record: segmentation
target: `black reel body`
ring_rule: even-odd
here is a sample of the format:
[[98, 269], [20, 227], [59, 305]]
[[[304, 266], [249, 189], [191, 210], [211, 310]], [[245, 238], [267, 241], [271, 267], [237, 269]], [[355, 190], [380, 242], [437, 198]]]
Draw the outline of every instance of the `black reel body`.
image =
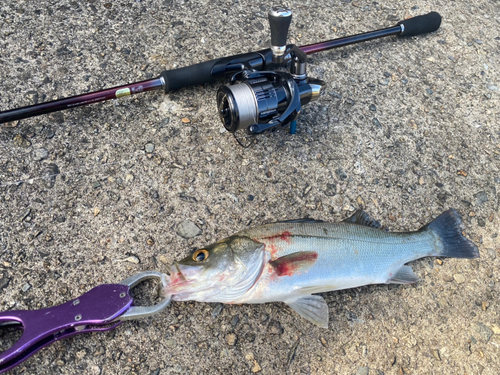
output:
[[[289, 74], [280, 72], [263, 72], [253, 73], [246, 71], [239, 74], [242, 78], [233, 77], [232, 84], [220, 87], [217, 94], [217, 98], [219, 114], [226, 129], [233, 133], [239, 130], [247, 129], [251, 133], [258, 133], [264, 130], [264, 125], [276, 122], [290, 107], [292, 100], [298, 90], [297, 86]], [[295, 106], [284, 121], [292, 121], [296, 118], [300, 109]]]
[[228, 85], [220, 87], [217, 93], [217, 102], [219, 114], [224, 126], [229, 132], [234, 133], [239, 130], [246, 130], [250, 134], [258, 134], [281, 125], [286, 125], [297, 119], [302, 106], [318, 98], [324, 82], [319, 80], [307, 78], [305, 71], [305, 63], [296, 58], [291, 61], [292, 66], [290, 70], [301, 74], [294, 74], [282, 71], [274, 71], [256, 72], [245, 70], [234, 75]]

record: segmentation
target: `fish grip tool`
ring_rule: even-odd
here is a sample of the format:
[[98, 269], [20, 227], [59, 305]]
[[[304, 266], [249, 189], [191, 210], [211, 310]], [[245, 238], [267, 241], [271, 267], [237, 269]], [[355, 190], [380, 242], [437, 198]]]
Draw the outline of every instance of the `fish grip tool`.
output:
[[200, 85], [218, 80], [229, 80], [229, 84], [220, 87], [217, 93], [217, 109], [224, 127], [233, 134], [241, 133], [252, 135], [274, 130], [278, 127], [290, 124], [290, 132], [295, 134], [296, 120], [302, 107], [312, 101], [318, 100], [325, 82], [307, 76], [306, 65], [307, 55], [388, 36], [415, 36], [435, 31], [441, 26], [441, 16], [434, 12], [404, 20], [391, 27], [303, 46], [286, 45], [288, 31], [292, 18], [292, 11], [286, 7], [278, 6], [270, 9], [268, 16], [271, 34], [271, 47], [263, 50], [225, 57], [171, 70], [165, 70], [156, 78], [90, 93], [0, 112], [0, 123], [4, 123], [53, 112], [154, 90], [172, 91], [195, 85]]
[[5, 372], [17, 366], [43, 348], [57, 341], [82, 333], [107, 331], [117, 327], [124, 321], [143, 318], [157, 314], [167, 307], [170, 302], [170, 297], [164, 299], [159, 303], [153, 306], [132, 306], [133, 300], [130, 294], [131, 288], [146, 280], [154, 278], [163, 280], [164, 274], [154, 271], [146, 271], [133, 276], [117, 284], [105, 284], [97, 286], [79, 297], [60, 305], [40, 310], [24, 310], [6, 311], [0, 313], [0, 328], [18, 328], [23, 330], [21, 337], [8, 349], [0, 354], [0, 374]]

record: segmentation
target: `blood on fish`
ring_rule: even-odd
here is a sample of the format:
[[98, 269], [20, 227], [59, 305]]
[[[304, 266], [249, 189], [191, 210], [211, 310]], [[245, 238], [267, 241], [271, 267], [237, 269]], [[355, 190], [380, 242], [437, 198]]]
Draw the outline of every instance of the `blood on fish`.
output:
[[273, 259], [276, 257], [278, 249], [277, 249], [276, 245], [272, 244], [269, 245], [270, 249], [270, 252]]
[[185, 278], [179, 273], [175, 273], [171, 278], [171, 285], [174, 285], [181, 282], [185, 281]]
[[290, 236], [291, 237], [292, 236], [291, 232], [287, 231], [284, 231], [284, 232], [276, 234], [271, 236], [263, 237], [263, 239], [267, 239], [271, 241], [273, 241], [279, 239], [289, 244], [290, 244], [291, 240]]
[[317, 252], [308, 251], [304, 251], [295, 253], [282, 257], [270, 262], [270, 264], [274, 269], [277, 276], [293, 276], [293, 275], [306, 270], [314, 264], [317, 260], [318, 256]]

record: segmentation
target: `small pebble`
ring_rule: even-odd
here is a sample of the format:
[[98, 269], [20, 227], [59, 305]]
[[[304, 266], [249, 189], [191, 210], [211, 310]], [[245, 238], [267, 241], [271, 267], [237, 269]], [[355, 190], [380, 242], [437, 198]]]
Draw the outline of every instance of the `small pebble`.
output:
[[193, 222], [189, 220], [187, 220], [178, 224], [177, 229], [177, 234], [182, 237], [186, 239], [192, 238], [197, 236], [201, 234], [202, 230]]
[[254, 360], [254, 364], [252, 368], [252, 372], [255, 373], [259, 372], [263, 369], [261, 367], [256, 360]]
[[93, 215], [94, 213], [94, 217], [98, 215], [99, 214], [101, 210], [100, 209], [96, 207], [95, 209], [94, 207]]
[[31, 212], [31, 209], [29, 209], [23, 213], [18, 220], [19, 221], [21, 222], [27, 220], [25, 221], [30, 221], [26, 219], [29, 217], [29, 216]]
[[479, 205], [480, 205], [484, 203], [488, 202], [488, 197], [486, 192], [485, 191], [481, 191], [475, 194], [474, 193], [474, 197]]
[[490, 339], [493, 334], [493, 331], [489, 327], [484, 324], [480, 322], [477, 322], [473, 323], [473, 330], [478, 334], [473, 336], [480, 339], [485, 343], [487, 343]]
[[233, 333], [231, 333], [226, 335], [225, 339], [228, 345], [233, 346], [235, 345], [237, 341], [237, 336]]
[[48, 156], [48, 152], [46, 149], [42, 148], [41, 148], [33, 151], [33, 159], [36, 161], [40, 161], [46, 159]]
[[145, 146], [145, 149], [146, 153], [153, 153], [155, 149], [155, 145], [151, 143], [147, 143]]
[[234, 328], [237, 324], [238, 326], [239, 320], [239, 315], [236, 315], [232, 318], [231, 322], [231, 324]]
[[216, 318], [222, 311], [224, 307], [225, 306], [221, 303], [218, 303], [215, 307], [211, 315], [213, 317], [211, 318]]
[[359, 367], [356, 373], [356, 375], [369, 375], [369, 367]]
[[13, 138], [13, 142], [16, 147], [27, 148], [31, 146], [31, 142], [23, 137], [22, 135], [18, 134], [16, 134]]
[[149, 246], [150, 246], [154, 245], [155, 241], [151, 238], [148, 238], [146, 242]]
[[118, 260], [114, 260], [114, 262], [127, 262], [137, 264], [141, 263], [140, 262], [139, 258], [135, 256], [130, 256], [124, 259]]
[[432, 349], [432, 353], [431, 351], [433, 357], [438, 360], [441, 361], [441, 359], [440, 355], [439, 350], [435, 349], [433, 351]]
[[457, 274], [453, 275], [453, 277], [456, 283], [461, 284], [465, 282], [465, 277], [461, 274]]
[[189, 118], [182, 118], [182, 120], [180, 120], [184, 123], [190, 123], [191, 122]]
[[27, 292], [31, 287], [32, 286], [28, 283], [27, 283], [22, 287], [22, 291], [25, 292]]
[[110, 198], [111, 199], [115, 201], [119, 201], [120, 199], [120, 195], [112, 191], [109, 191], [108, 194]]
[[373, 111], [377, 111], [377, 108], [375, 104], [371, 104], [369, 107], [369, 110]]
[[495, 335], [500, 335], [500, 326], [499, 326], [495, 324], [494, 323], [491, 327], [491, 329]]
[[447, 282], [451, 282], [455, 279], [453, 277], [448, 275], [444, 275], [443, 277], [443, 281]]
[[177, 341], [174, 339], [168, 339], [165, 341], [165, 345], [169, 348], [172, 349], [176, 347], [177, 345]]

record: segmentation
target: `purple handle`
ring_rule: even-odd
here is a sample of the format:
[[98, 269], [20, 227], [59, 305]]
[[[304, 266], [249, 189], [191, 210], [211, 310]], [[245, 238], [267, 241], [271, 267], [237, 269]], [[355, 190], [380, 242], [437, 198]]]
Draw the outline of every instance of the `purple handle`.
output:
[[12, 347], [0, 354], [0, 374], [18, 365], [44, 347], [58, 340], [84, 332], [105, 331], [117, 327], [121, 322], [114, 323], [110, 326], [93, 328], [85, 326], [99, 326], [108, 324], [129, 309], [133, 301], [129, 293], [129, 286], [118, 284], [105, 284], [96, 287], [78, 298], [60, 305], [46, 309], [30, 311], [26, 310], [0, 312], [0, 329], [3, 322], [17, 322], [21, 324], [24, 330], [22, 336]]

